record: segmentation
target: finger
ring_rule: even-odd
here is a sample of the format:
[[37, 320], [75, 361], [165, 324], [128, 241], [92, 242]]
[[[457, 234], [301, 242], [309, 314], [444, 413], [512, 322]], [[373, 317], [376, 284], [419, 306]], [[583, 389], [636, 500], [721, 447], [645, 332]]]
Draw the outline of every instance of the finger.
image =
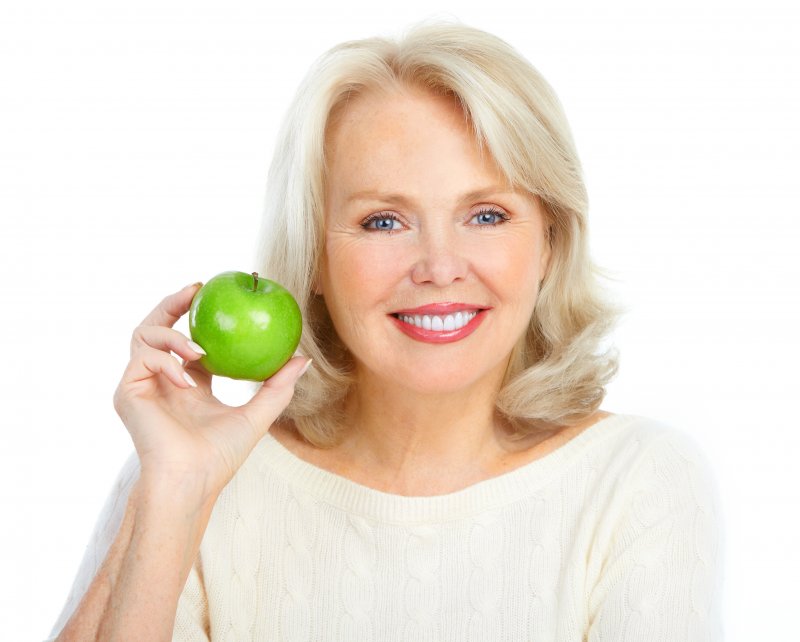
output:
[[212, 375], [205, 368], [199, 360], [187, 362], [185, 361], [181, 364], [184, 369], [194, 380], [198, 385], [198, 389], [210, 394], [212, 389], [211, 390]]
[[184, 314], [189, 310], [192, 300], [202, 283], [195, 283], [165, 297], [145, 318], [140, 325], [151, 325], [172, 327], [178, 320]]
[[248, 403], [241, 407], [242, 411], [252, 425], [257, 428], [259, 432], [266, 432], [270, 426], [290, 402], [294, 392], [295, 383], [311, 364], [311, 359], [304, 357], [293, 357], [278, 372], [266, 381]]
[[131, 359], [122, 377], [122, 384], [131, 384], [151, 378], [161, 373], [177, 387], [184, 388], [195, 387], [184, 377], [185, 372], [177, 358], [163, 351], [147, 347], [137, 352], [136, 358]]
[[179, 331], [163, 326], [147, 326], [143, 325], [136, 328], [133, 333], [131, 341], [131, 357], [139, 350], [149, 346], [166, 352], [171, 351], [188, 361], [194, 361], [201, 358], [205, 353], [202, 348]]

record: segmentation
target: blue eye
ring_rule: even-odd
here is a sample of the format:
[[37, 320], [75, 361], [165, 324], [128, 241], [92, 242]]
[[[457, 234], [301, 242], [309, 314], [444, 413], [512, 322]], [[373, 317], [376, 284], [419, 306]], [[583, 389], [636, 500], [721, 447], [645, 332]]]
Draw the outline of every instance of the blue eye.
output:
[[488, 208], [480, 211], [469, 220], [476, 221], [479, 226], [494, 226], [505, 222], [509, 220], [509, 216], [499, 210]]
[[369, 230], [392, 232], [401, 229], [401, 224], [397, 217], [391, 213], [380, 213], [371, 215], [364, 220], [361, 225], [364, 229]]

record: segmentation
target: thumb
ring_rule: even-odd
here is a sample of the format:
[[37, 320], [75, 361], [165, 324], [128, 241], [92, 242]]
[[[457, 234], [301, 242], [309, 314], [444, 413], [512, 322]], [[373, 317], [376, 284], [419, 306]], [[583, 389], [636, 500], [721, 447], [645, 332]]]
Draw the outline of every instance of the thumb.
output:
[[305, 356], [291, 358], [276, 374], [266, 380], [249, 402], [242, 407], [253, 426], [263, 426], [266, 431], [288, 405], [294, 393], [295, 383], [306, 371], [313, 361]]

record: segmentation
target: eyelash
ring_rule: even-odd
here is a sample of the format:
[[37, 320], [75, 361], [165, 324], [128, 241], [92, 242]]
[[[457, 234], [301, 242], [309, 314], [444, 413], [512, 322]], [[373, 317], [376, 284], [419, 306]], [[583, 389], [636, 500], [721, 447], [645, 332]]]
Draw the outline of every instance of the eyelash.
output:
[[377, 228], [369, 227], [373, 222], [388, 219], [394, 221], [399, 221], [399, 219], [394, 213], [376, 213], [368, 216], [361, 224], [364, 229], [368, 231], [384, 232], [390, 234], [397, 231], [393, 229], [387, 230], [382, 230]]
[[486, 207], [478, 211], [470, 220], [474, 218], [482, 215], [487, 214], [495, 215], [497, 218], [496, 222], [483, 225], [480, 225], [480, 227], [486, 227], [490, 226], [493, 227], [501, 224], [507, 222], [510, 218], [507, 214], [500, 210], [495, 208], [490, 207]]
[[[369, 215], [361, 224], [362, 229], [383, 232], [390, 234], [397, 231], [396, 229], [382, 230], [374, 227], [370, 227], [373, 222], [381, 220], [386, 220], [399, 221], [399, 218], [393, 213], [388, 212], [384, 213], [377, 213]], [[507, 222], [510, 218], [507, 214], [498, 209], [487, 207], [480, 210], [471, 217], [470, 220], [482, 215], [493, 215], [500, 219], [494, 222], [476, 226], [480, 227], [494, 227], [503, 223]]]

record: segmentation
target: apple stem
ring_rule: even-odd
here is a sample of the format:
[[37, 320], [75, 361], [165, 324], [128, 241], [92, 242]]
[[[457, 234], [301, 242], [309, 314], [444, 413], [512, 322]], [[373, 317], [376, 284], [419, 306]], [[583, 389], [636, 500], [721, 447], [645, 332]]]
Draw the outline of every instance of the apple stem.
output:
[[254, 281], [253, 291], [255, 292], [257, 289], [258, 278], [258, 274], [257, 272], [253, 272], [252, 274]]

